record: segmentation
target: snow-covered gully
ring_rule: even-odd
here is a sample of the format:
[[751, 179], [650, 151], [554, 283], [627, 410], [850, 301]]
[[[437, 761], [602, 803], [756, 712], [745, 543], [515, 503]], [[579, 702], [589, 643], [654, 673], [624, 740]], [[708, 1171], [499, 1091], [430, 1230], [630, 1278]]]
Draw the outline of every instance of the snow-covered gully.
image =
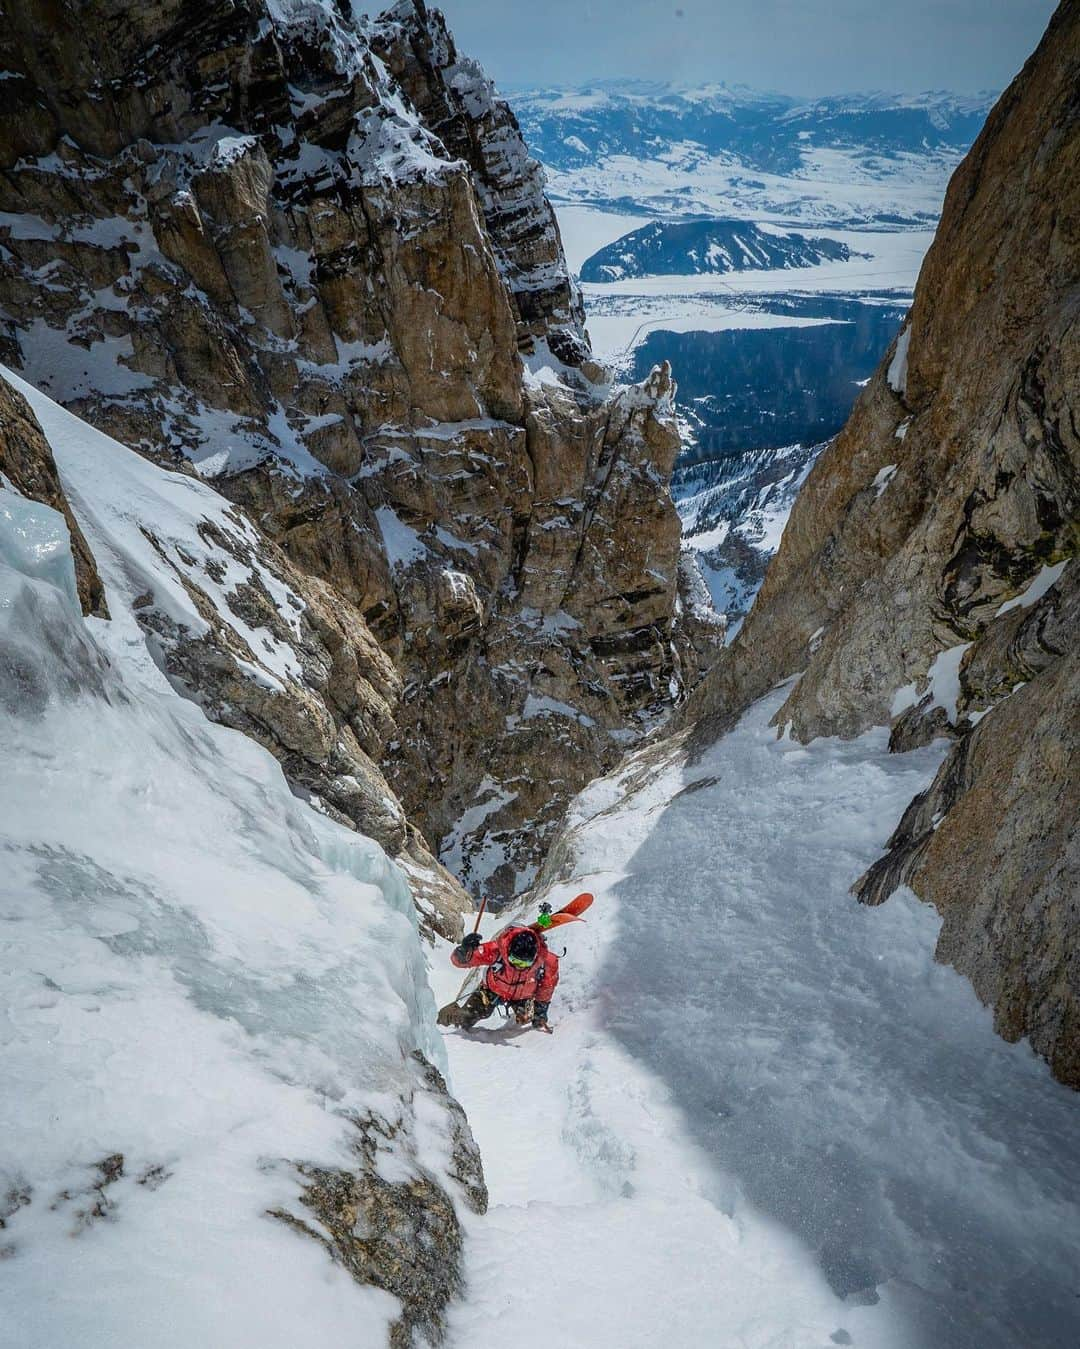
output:
[[[1064, 1349], [1080, 1341], [1080, 1306], [1074, 1279], [1080, 1219], [1075, 1101], [1025, 1046], [1002, 1043], [966, 981], [931, 959], [938, 922], [932, 910], [903, 893], [878, 910], [863, 909], [847, 893], [851, 883], [878, 853], [906, 803], [932, 776], [941, 748], [889, 756], [883, 730], [850, 742], [823, 740], [804, 747], [782, 738], [767, 724], [781, 697], [773, 694], [695, 766], [676, 753], [637, 760], [586, 790], [572, 811], [565, 863], [548, 895], [556, 905], [584, 887], [598, 896], [587, 923], [563, 930], [554, 945], [567, 948], [550, 1037], [505, 1028], [445, 1034], [453, 1087], [466, 1108], [484, 1157], [492, 1201], [487, 1217], [469, 1220], [470, 1288], [451, 1319], [451, 1343], [462, 1348], [484, 1342], [494, 1324], [511, 1324], [518, 1349], [721, 1345], [725, 1349], [826, 1349], [833, 1344], [902, 1349]], [[437, 952], [433, 980], [439, 1002], [456, 994], [461, 978]]]

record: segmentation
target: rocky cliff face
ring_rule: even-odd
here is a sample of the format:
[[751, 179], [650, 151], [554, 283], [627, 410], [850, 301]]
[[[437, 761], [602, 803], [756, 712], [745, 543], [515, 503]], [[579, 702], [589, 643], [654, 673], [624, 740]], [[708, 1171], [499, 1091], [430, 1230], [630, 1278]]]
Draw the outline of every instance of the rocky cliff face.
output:
[[100, 577], [78, 520], [118, 534], [128, 527], [141, 548], [124, 566], [140, 588], [133, 608], [146, 639], [173, 683], [215, 720], [247, 734], [278, 757], [294, 789], [325, 814], [378, 840], [408, 872], [421, 917], [429, 930], [450, 928], [470, 902], [457, 881], [436, 861], [391, 790], [376, 761], [393, 721], [392, 710], [401, 694], [400, 676], [354, 609], [323, 582], [300, 571], [228, 501], [176, 474], [159, 473], [136, 481], [124, 470], [131, 456], [102, 436], [96, 446], [102, 489], [93, 499], [84, 487], [66, 491], [48, 443], [24, 397], [0, 377], [0, 478], [22, 495], [59, 509], [69, 523], [83, 610], [108, 618]]
[[[100, 0], [61, 22], [34, 3], [12, 9], [0, 40], [8, 114], [0, 125], [0, 303], [3, 354], [32, 382], [129, 446], [214, 481], [290, 559], [290, 585], [313, 613], [326, 669], [316, 746], [253, 714], [293, 781], [390, 846], [423, 833], [470, 885], [508, 896], [530, 880], [564, 800], [668, 708], [709, 652], [694, 652], [676, 622], [678, 525], [666, 488], [677, 445], [668, 373], [608, 396], [591, 359], [553, 216], [512, 114], [474, 63], [459, 57], [440, 14], [406, 0], [372, 23], [311, 0], [132, 7]], [[185, 679], [197, 688], [219, 660], [191, 652]], [[233, 683], [212, 710], [265, 701]], [[461, 900], [445, 888], [448, 931]], [[357, 771], [359, 747], [375, 776]]]
[[804, 487], [746, 627], [686, 712], [700, 743], [717, 734], [747, 703], [789, 675], [804, 672], [776, 719], [799, 738], [853, 733], [890, 720], [896, 749], [946, 733], [957, 743], [928, 799], [915, 805], [898, 832], [891, 857], [862, 885], [863, 898], [879, 900], [905, 880], [945, 918], [938, 954], [970, 976], [1009, 1039], [1028, 1034], [1062, 1079], [1080, 1087], [1078, 1056], [1080, 876], [1075, 827], [1078, 792], [1075, 580], [1080, 474], [1077, 398], [1080, 376], [1080, 4], [1069, 0], [1059, 8], [1040, 47], [993, 111], [981, 136], [951, 182], [938, 235], [923, 268], [909, 321], [835, 442], [822, 456]]
[[779, 542], [793, 505], [823, 446], [795, 444], [777, 449], [763, 449], [706, 459], [680, 467], [673, 480], [673, 492], [683, 527], [684, 563], [698, 569], [716, 611], [724, 616], [728, 625], [740, 624], [753, 603]]

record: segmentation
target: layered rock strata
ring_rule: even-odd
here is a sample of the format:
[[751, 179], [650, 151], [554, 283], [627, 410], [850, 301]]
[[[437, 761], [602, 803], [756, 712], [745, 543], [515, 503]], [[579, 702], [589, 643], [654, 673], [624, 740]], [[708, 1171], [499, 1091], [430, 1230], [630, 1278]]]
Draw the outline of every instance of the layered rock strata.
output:
[[937, 955], [970, 976], [1009, 1039], [1027, 1035], [1063, 1080], [1080, 1087], [1077, 1029], [1080, 988], [1076, 803], [1078, 799], [1075, 575], [1080, 499], [1080, 2], [1068, 0], [1058, 8], [1042, 43], [990, 115], [986, 127], [950, 184], [940, 227], [922, 270], [909, 320], [836, 441], [821, 456], [796, 504], [747, 625], [685, 711], [699, 745], [718, 734], [751, 701], [785, 678], [802, 673], [776, 720], [803, 741], [821, 734], [855, 735], [870, 725], [891, 722], [898, 750], [946, 733], [958, 741], [928, 798], [915, 804], [896, 835], [892, 856], [863, 883], [862, 896], [878, 901], [904, 880], [945, 917]]
[[[97, 0], [67, 24], [34, 3], [20, 6], [0, 38], [8, 113], [0, 129], [0, 297], [3, 353], [34, 383], [129, 446], [214, 481], [305, 575], [305, 599], [337, 610], [330, 643], [377, 691], [360, 745], [402, 801], [409, 819], [471, 887], [507, 897], [529, 882], [565, 800], [663, 715], [709, 655], [707, 642], [694, 651], [676, 621], [678, 525], [666, 486], [677, 445], [668, 372], [609, 396], [592, 361], [553, 215], [511, 113], [475, 64], [459, 56], [438, 12], [406, 0], [371, 24], [312, 0], [157, 6], [147, 11]], [[264, 736], [298, 786], [340, 809], [353, 770], [333, 749], [312, 759], [274, 733]], [[390, 843], [382, 806], [366, 792], [347, 818]], [[372, 649], [371, 636], [395, 666], [390, 678]], [[340, 728], [331, 692], [326, 716]]]
[[540, 165], [528, 155], [514, 111], [499, 97], [478, 63], [459, 54], [441, 13], [409, 0], [401, 0], [374, 29], [372, 43], [422, 119], [451, 154], [469, 164], [493, 251], [507, 285], [522, 352], [532, 355], [545, 346], [560, 361], [599, 377], [584, 335], [584, 307], [577, 286], [567, 271], [553, 209], [544, 194], [544, 177]]

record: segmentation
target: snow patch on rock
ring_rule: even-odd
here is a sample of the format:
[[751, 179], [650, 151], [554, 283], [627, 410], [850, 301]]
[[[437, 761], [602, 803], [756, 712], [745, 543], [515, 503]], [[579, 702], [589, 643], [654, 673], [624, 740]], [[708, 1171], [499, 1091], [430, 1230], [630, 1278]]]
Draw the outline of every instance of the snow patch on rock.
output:
[[1062, 576], [1071, 559], [1065, 559], [1053, 565], [1044, 565], [1025, 591], [1002, 604], [996, 612], [995, 617], [1000, 617], [1018, 607], [1030, 607], [1039, 601]]
[[891, 389], [902, 396], [906, 394], [908, 358], [911, 335], [911, 329], [909, 325], [898, 337], [894, 354], [887, 370], [887, 381]]

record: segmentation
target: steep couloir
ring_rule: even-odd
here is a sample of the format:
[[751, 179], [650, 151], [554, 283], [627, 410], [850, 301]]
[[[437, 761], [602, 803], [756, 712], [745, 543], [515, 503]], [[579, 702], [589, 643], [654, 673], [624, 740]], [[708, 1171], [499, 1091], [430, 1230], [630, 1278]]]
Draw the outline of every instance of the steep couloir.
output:
[[903, 882], [937, 907], [944, 919], [937, 955], [970, 977], [1006, 1038], [1028, 1037], [1062, 1080], [1080, 1087], [1080, 852], [1075, 819], [1080, 798], [1076, 563], [1080, 468], [1080, 0], [1065, 0], [1041, 44], [999, 103], [950, 184], [937, 237], [924, 263], [910, 318], [843, 430], [811, 472], [746, 626], [685, 710], [699, 744], [715, 737], [751, 701], [785, 678], [803, 672], [777, 717], [797, 738], [856, 734], [870, 725], [892, 722], [893, 748], [903, 749], [944, 733], [957, 741], [928, 796], [912, 805], [883, 861], [859, 884], [861, 898], [878, 903]]

